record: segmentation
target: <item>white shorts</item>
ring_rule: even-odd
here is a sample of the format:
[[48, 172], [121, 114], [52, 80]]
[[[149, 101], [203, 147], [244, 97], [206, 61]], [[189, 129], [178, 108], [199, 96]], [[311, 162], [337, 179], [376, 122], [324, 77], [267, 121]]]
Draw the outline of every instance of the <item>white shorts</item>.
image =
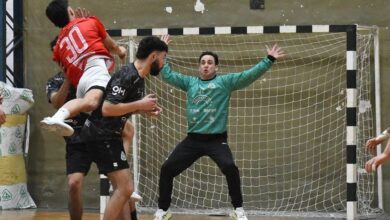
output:
[[93, 87], [100, 87], [103, 89], [105, 88], [107, 84], [111, 77], [108, 71], [105, 60], [104, 58], [97, 56], [95, 56], [88, 59], [84, 72], [78, 83], [76, 95], [77, 98], [83, 98], [88, 91]]

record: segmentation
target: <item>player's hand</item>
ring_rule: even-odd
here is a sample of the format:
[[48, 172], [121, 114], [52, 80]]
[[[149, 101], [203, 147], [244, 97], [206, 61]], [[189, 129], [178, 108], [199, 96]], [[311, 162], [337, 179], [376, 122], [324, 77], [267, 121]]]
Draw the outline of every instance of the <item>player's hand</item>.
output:
[[158, 106], [157, 106], [151, 111], [147, 112], [147, 115], [150, 117], [155, 117], [159, 115], [160, 115], [161, 111], [162, 113], [162, 108]]
[[388, 159], [388, 155], [384, 153], [383, 153], [379, 155], [374, 157], [366, 162], [365, 166], [365, 170], [369, 173], [373, 171], [376, 171], [377, 167], [381, 165]]
[[119, 45], [117, 54], [120, 59], [124, 60], [126, 56], [126, 52], [127, 52], [126, 48], [122, 46], [120, 46]]
[[277, 59], [281, 58], [285, 56], [284, 52], [281, 47], [280, 47], [276, 44], [275, 43], [271, 49], [267, 46], [266, 47], [268, 55], [270, 55]]
[[89, 11], [84, 8], [82, 8], [78, 7], [74, 12], [75, 12], [75, 17], [78, 18], [86, 18], [91, 16]]
[[149, 112], [154, 111], [154, 110], [157, 106], [157, 99], [155, 95], [154, 94], [150, 94], [146, 96], [143, 99], [139, 100], [140, 107], [140, 111], [141, 110]]
[[367, 150], [372, 151], [374, 151], [375, 150], [377, 145], [381, 144], [381, 141], [379, 140], [375, 137], [373, 138], [372, 138], [367, 141], [365, 146]]
[[162, 35], [160, 39], [164, 42], [166, 43], [167, 46], [171, 41], [172, 43], [172, 38], [171, 40], [170, 35]]
[[4, 124], [6, 121], [6, 115], [3, 110], [0, 109], [0, 125]]

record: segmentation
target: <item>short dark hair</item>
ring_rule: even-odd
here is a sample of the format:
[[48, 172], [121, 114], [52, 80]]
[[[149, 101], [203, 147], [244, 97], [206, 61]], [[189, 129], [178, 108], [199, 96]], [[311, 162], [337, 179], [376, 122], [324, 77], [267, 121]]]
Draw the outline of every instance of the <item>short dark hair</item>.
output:
[[199, 64], [203, 56], [208, 55], [212, 56], [214, 58], [215, 64], [216, 65], [220, 64], [219, 63], [218, 56], [216, 53], [209, 51], [206, 51], [202, 52], [200, 56], [199, 57], [198, 63], [199, 61]]
[[46, 14], [50, 21], [56, 26], [62, 28], [67, 25], [70, 21], [68, 13], [68, 0], [52, 0], [54, 1], [50, 2], [46, 9]]
[[146, 59], [152, 52], [156, 51], [163, 52], [163, 51], [168, 52], [168, 47], [166, 43], [159, 38], [154, 36], [146, 36], [148, 37], [144, 37], [140, 42], [138, 46], [138, 49], [136, 53], [136, 58], [139, 59]]
[[58, 36], [56, 36], [50, 43], [50, 48], [52, 51], [57, 42], [58, 38]]

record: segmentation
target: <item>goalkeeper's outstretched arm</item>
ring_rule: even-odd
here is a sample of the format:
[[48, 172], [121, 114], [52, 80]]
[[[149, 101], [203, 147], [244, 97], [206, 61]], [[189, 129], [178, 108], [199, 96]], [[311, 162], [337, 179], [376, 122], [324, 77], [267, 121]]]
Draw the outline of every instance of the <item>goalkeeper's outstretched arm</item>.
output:
[[240, 73], [237, 73], [229, 74], [225, 77], [225, 81], [227, 85], [230, 90], [235, 90], [244, 88], [248, 86], [263, 75], [271, 66], [274, 61], [278, 59], [282, 58], [286, 55], [285, 54], [281, 47], [279, 47], [276, 43], [271, 49], [267, 47], [267, 57], [263, 59], [257, 64], [251, 68]]

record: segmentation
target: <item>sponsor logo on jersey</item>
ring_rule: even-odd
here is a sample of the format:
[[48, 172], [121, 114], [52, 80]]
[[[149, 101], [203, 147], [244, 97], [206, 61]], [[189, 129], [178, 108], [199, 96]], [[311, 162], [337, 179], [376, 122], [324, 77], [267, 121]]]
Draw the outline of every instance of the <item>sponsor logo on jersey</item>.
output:
[[211, 102], [211, 98], [205, 95], [199, 95], [195, 97], [192, 102], [195, 104], [200, 104], [198, 103], [205, 102], [206, 104], [210, 104]]
[[208, 86], [209, 89], [215, 89], [216, 87], [214, 83], [209, 83]]
[[112, 94], [115, 95], [121, 94], [123, 96], [126, 90], [121, 88], [120, 86], [114, 86], [112, 90]]

